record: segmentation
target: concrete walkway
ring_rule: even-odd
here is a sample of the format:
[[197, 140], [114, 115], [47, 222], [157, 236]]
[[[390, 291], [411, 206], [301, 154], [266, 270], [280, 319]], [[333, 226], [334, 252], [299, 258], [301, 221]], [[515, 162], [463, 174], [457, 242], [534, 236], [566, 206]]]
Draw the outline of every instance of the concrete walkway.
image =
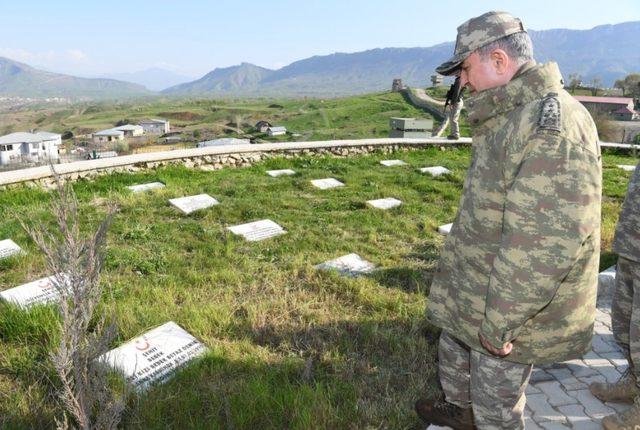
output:
[[[591, 382], [600, 381], [616, 382], [627, 368], [627, 362], [614, 340], [611, 329], [610, 302], [605, 300], [597, 308], [592, 350], [581, 359], [535, 368], [527, 388], [526, 430], [553, 430], [568, 429], [591, 430], [602, 429], [600, 422], [603, 417], [627, 409], [630, 405], [601, 402], [590, 393], [588, 387]], [[429, 425], [428, 430], [449, 429]]]

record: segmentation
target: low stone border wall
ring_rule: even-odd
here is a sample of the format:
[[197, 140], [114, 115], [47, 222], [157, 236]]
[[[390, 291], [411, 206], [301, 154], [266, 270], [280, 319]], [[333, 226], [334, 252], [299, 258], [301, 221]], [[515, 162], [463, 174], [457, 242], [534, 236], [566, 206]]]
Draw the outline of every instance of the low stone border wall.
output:
[[[229, 167], [245, 167], [268, 158], [279, 157], [295, 157], [314, 154], [344, 157], [372, 153], [377, 151], [385, 153], [401, 150], [411, 150], [434, 146], [446, 147], [471, 144], [471, 138], [462, 138], [455, 142], [441, 138], [415, 139], [401, 138], [373, 139], [306, 142], [292, 142], [261, 144], [230, 145], [138, 154], [103, 159], [80, 161], [55, 165], [55, 170], [63, 179], [74, 180], [115, 172], [134, 172], [168, 165], [181, 164], [187, 167], [198, 167], [213, 170]], [[49, 165], [31, 168], [12, 171], [0, 172], [0, 189], [21, 184], [50, 187], [55, 182]]]

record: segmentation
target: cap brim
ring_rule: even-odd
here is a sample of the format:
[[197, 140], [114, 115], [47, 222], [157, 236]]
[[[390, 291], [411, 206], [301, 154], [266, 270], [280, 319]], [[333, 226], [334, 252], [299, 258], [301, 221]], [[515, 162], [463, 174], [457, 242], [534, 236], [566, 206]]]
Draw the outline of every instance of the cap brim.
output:
[[446, 76], [450, 76], [456, 73], [460, 68], [462, 63], [468, 55], [467, 53], [461, 54], [456, 55], [436, 68], [436, 72], [442, 75]]

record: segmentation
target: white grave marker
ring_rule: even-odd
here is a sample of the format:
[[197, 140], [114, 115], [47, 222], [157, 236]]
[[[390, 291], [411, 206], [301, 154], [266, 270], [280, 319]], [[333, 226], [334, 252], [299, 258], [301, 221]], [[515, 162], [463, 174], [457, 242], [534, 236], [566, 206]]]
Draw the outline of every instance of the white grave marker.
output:
[[375, 208], [381, 209], [385, 210], [400, 206], [403, 203], [399, 200], [394, 198], [382, 198], [384, 199], [370, 200], [366, 203]]
[[435, 177], [440, 176], [446, 174], [450, 174], [451, 172], [450, 170], [444, 167], [440, 166], [437, 166], [433, 167], [429, 167], [421, 168], [418, 170], [422, 173], [428, 173]]
[[637, 166], [631, 165], [617, 165], [617, 167], [626, 171], [635, 171], [636, 167]]
[[284, 175], [294, 175], [296, 172], [294, 170], [288, 169], [284, 169], [282, 170], [269, 170], [266, 172], [269, 176], [274, 177], [276, 177]]
[[314, 186], [323, 190], [328, 189], [344, 186], [344, 183], [341, 182], [333, 178], [324, 178], [326, 179], [311, 180], [311, 182]]
[[0, 259], [6, 258], [14, 255], [24, 253], [24, 251], [14, 242], [10, 239], [0, 241]]
[[388, 167], [397, 166], [402, 166], [407, 164], [407, 163], [401, 160], [384, 160], [380, 161], [380, 165], [381, 164]]
[[450, 233], [453, 223], [448, 224], [444, 225], [443, 225], [438, 228], [438, 232], [443, 235], [447, 235]]
[[356, 276], [369, 273], [375, 270], [375, 265], [361, 258], [358, 254], [352, 253], [353, 254], [348, 254], [338, 258], [315, 266], [316, 269], [331, 270], [336, 270], [343, 275]]
[[201, 194], [199, 195], [190, 196], [174, 199], [170, 199], [169, 202], [176, 207], [186, 214], [189, 214], [195, 211], [202, 209], [208, 208], [215, 205], [220, 203], [214, 198], [206, 194]]
[[426, 430], [453, 430], [452, 428], [445, 426], [439, 426], [435, 425], [431, 424], [433, 425], [429, 425]]
[[139, 390], [143, 390], [155, 382], [163, 382], [177, 370], [196, 357], [201, 355], [208, 351], [204, 345], [174, 322], [170, 321], [102, 355], [99, 360], [122, 372], [129, 383]]
[[13, 303], [23, 308], [27, 308], [37, 304], [46, 304], [52, 302], [58, 302], [61, 298], [59, 290], [54, 286], [55, 276], [50, 276], [0, 292], [0, 299]]
[[610, 296], [614, 290], [615, 285], [616, 271], [616, 266], [614, 265], [603, 271], [599, 273], [598, 278], [598, 287], [597, 294], [598, 298], [602, 296], [606, 295]]
[[235, 234], [243, 237], [248, 241], [259, 241], [287, 233], [284, 229], [276, 223], [268, 219], [258, 221], [234, 226], [231, 226], [226, 228]]
[[165, 186], [166, 185], [160, 182], [151, 182], [153, 183], [149, 183], [143, 184], [130, 186], [126, 187], [133, 192], [136, 193], [144, 192], [156, 189], [164, 188]]

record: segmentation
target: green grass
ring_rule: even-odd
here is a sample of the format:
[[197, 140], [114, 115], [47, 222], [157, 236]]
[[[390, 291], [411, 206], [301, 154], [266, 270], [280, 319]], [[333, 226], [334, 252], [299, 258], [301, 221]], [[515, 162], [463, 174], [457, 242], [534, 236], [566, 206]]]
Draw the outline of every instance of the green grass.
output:
[[[419, 395], [435, 390], [435, 359], [437, 330], [423, 320], [426, 296], [443, 238], [436, 233], [437, 226], [453, 221], [470, 153], [468, 149], [441, 151], [434, 148], [412, 152], [350, 158], [310, 157], [290, 160], [272, 159], [250, 168], [206, 172], [174, 166], [137, 174], [115, 174], [73, 184], [80, 201], [85, 230], [96, 226], [109, 200], [121, 206], [110, 231], [103, 281], [114, 302], [120, 332], [114, 346], [171, 319], [208, 345], [211, 352], [164, 384], [130, 400], [122, 428], [271, 429], [421, 429], [411, 405]], [[46, 356], [56, 340], [56, 311], [50, 306], [24, 313], [6, 305], [0, 309], [0, 428], [51, 428], [57, 406], [53, 395], [57, 382]], [[48, 208], [49, 193], [24, 187], [0, 192], [0, 239], [11, 238], [27, 250], [27, 255], [0, 261], [0, 287], [7, 288], [47, 275], [43, 257], [8, 212], [12, 211], [39, 222], [52, 223]], [[613, 167], [617, 164], [633, 164], [631, 157], [605, 155], [605, 187], [603, 247], [608, 248], [630, 173]], [[313, 269], [314, 265], [353, 251], [382, 268], [370, 277], [349, 278]], [[225, 226], [269, 218], [286, 228], [287, 234], [261, 242], [246, 242], [228, 233]], [[222, 204], [186, 217], [166, 202], [170, 198], [207, 192]], [[386, 212], [365, 207], [365, 200], [395, 196], [405, 204]], [[167, 188], [141, 195], [127, 193], [125, 186], [150, 181], [165, 181]], [[343, 188], [321, 191], [310, 186], [309, 179], [334, 177], [346, 183]], [[439, 164], [454, 170], [452, 175], [435, 179], [417, 172], [416, 168]], [[268, 178], [265, 169], [293, 168], [299, 174], [291, 177]], [[378, 164], [379, 159], [403, 158], [410, 166], [386, 168]], [[604, 252], [602, 266], [607, 267], [616, 258]]]
[[159, 117], [169, 119], [173, 130], [182, 131], [188, 138], [198, 129], [203, 138], [238, 136], [234, 131], [236, 121], [240, 120], [242, 132], [250, 133], [258, 120], [266, 120], [275, 125], [285, 126], [291, 134], [272, 138], [262, 135], [262, 139], [268, 141], [346, 139], [388, 137], [389, 131], [388, 118], [393, 116], [429, 118], [428, 114], [406, 103], [399, 93], [379, 93], [333, 99], [281, 100], [264, 99], [252, 100], [179, 100], [159, 98], [153, 101], [122, 103], [105, 102], [89, 104], [85, 103], [63, 108], [43, 108], [4, 113], [0, 118], [0, 130], [7, 132], [33, 129], [46, 130], [62, 133], [69, 130], [78, 135], [112, 127], [119, 121], [125, 119], [135, 122], [143, 119]]

